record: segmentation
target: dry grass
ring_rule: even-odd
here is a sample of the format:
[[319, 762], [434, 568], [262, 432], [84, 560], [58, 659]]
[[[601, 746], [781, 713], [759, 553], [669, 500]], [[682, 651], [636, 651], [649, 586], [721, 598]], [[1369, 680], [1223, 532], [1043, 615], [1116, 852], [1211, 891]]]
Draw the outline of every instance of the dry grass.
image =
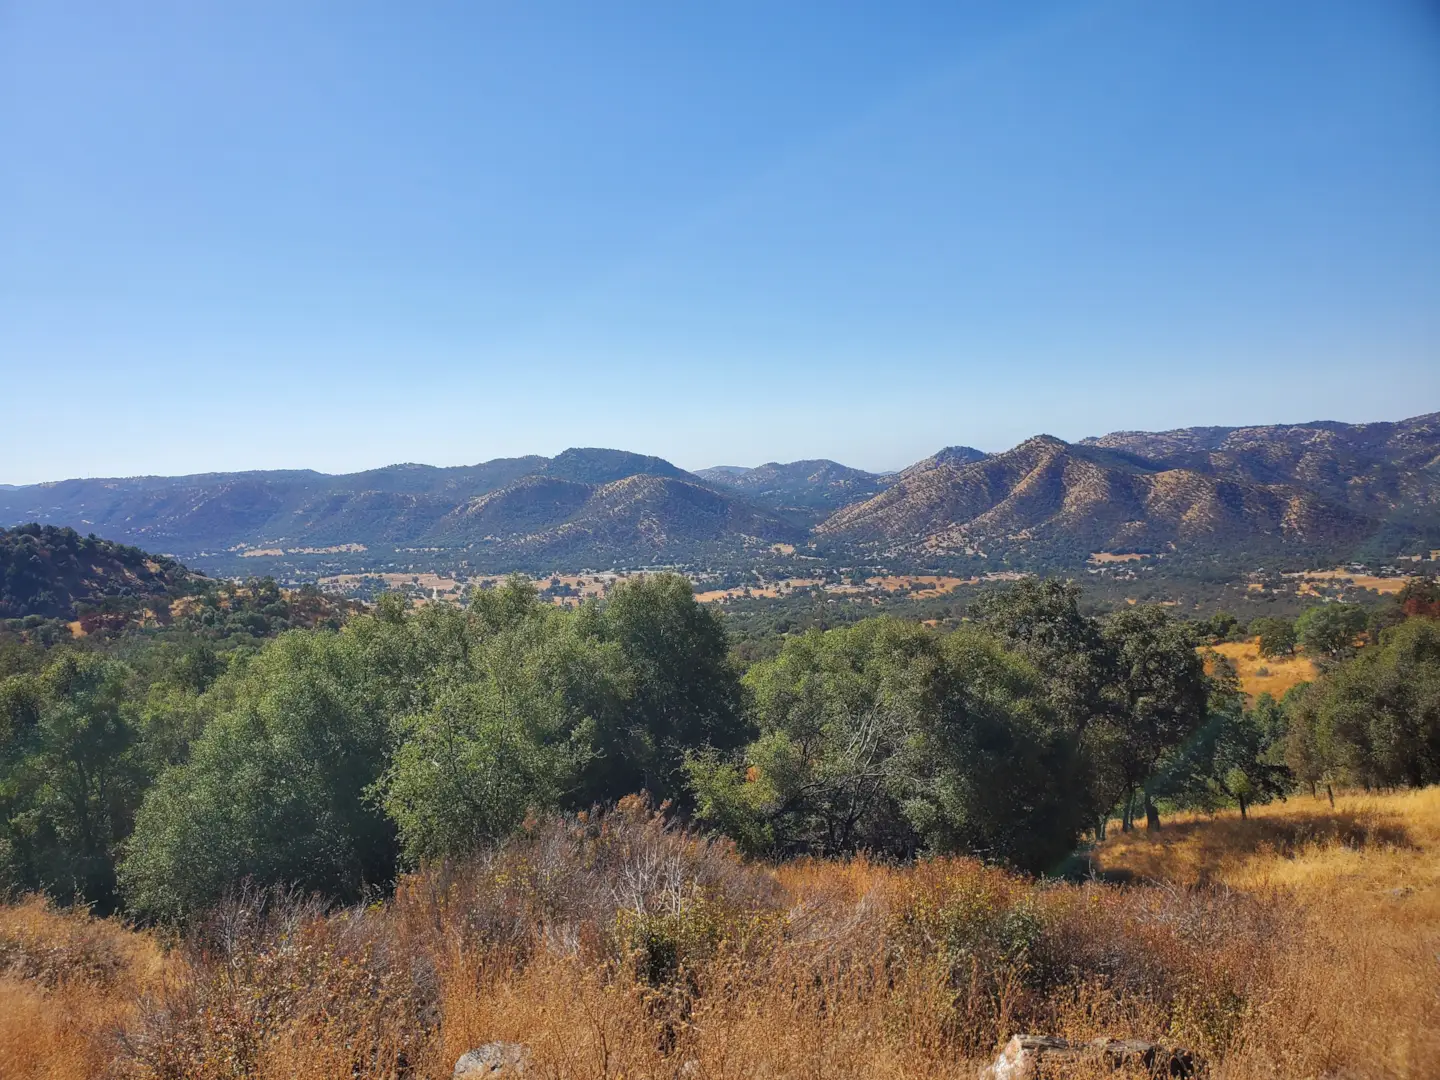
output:
[[118, 1033], [139, 1018], [139, 997], [162, 983], [167, 959], [151, 936], [132, 932], [113, 920], [93, 920], [83, 911], [60, 913], [34, 897], [0, 908], [0, 1077], [52, 1080], [101, 1076], [119, 1054]]
[[1333, 810], [1327, 800], [1304, 796], [1252, 810], [1249, 822], [1233, 814], [1178, 818], [1157, 834], [1114, 835], [1096, 853], [1102, 866], [1154, 881], [1237, 891], [1286, 903], [1301, 915], [1304, 933], [1280, 955], [1275, 991], [1252, 1021], [1255, 1031], [1229, 1065], [1237, 1076], [1279, 1076], [1440, 1077], [1440, 787], [1392, 795], [1340, 795]]
[[390, 901], [331, 913], [293, 896], [249, 893], [220, 908], [165, 957], [150, 935], [25, 903], [0, 911], [0, 946], [9, 972], [0, 983], [0, 1075], [160, 1078], [445, 1078], [463, 1050], [494, 1038], [528, 1043], [541, 1077], [670, 1080], [681, 1073], [713, 1078], [967, 1078], [1012, 1031], [1170, 1038], [1207, 1054], [1217, 1080], [1304, 1077], [1422, 1077], [1440, 1075], [1440, 862], [1440, 790], [1370, 799], [1342, 798], [1334, 809], [1306, 798], [1259, 810], [1248, 823], [1226, 816], [1178, 820], [1158, 835], [1113, 837], [1097, 853], [1105, 868], [1136, 875], [1131, 885], [1040, 883], [962, 859], [931, 859], [905, 868], [866, 861], [798, 861], [774, 867], [742, 862], [728, 845], [680, 835], [634, 800], [604, 818], [539, 821], [503, 851], [407, 877]]
[[1277, 701], [1290, 689], [1302, 682], [1313, 681], [1318, 675], [1318, 669], [1313, 661], [1301, 653], [1285, 656], [1265, 658], [1259, 655], [1258, 638], [1250, 641], [1221, 643], [1207, 648], [1224, 656], [1234, 664], [1243, 690], [1252, 700], [1262, 693], [1269, 692]]
[[758, 584], [721, 589], [707, 590], [696, 594], [695, 599], [701, 603], [716, 603], [738, 598], [773, 598], [786, 595], [795, 589], [822, 584], [821, 579], [796, 577], [775, 580]]
[[[844, 583], [827, 585], [826, 594], [867, 596], [902, 595], [918, 598], [931, 598], [949, 594], [963, 587], [978, 584], [994, 576], [964, 578], [940, 575], [890, 575], [867, 577], [862, 584]], [[704, 591], [696, 595], [696, 600], [703, 603], [722, 602], [737, 598], [772, 598], [786, 595], [794, 589], [824, 584], [822, 579], [810, 577], [792, 577], [752, 585]]]
[[1398, 594], [1412, 578], [1406, 577], [1383, 577], [1355, 573], [1343, 568], [1325, 571], [1307, 571], [1284, 575], [1298, 580], [1296, 591], [1298, 595], [1324, 595], [1323, 587], [1359, 588], [1371, 590], [1383, 595]]

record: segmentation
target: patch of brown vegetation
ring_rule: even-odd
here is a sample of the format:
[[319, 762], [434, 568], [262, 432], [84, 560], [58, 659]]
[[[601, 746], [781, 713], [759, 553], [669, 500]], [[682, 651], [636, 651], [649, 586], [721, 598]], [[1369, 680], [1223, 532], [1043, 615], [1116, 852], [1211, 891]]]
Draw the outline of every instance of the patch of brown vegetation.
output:
[[1262, 693], [1269, 693], [1278, 700], [1289, 690], [1300, 683], [1312, 681], [1318, 677], [1319, 671], [1314, 661], [1300, 652], [1288, 656], [1260, 657], [1257, 638], [1243, 642], [1229, 642], [1207, 647], [1201, 651], [1211, 650], [1225, 657], [1235, 666], [1243, 691], [1252, 701]]
[[821, 579], [796, 577], [776, 580], [759, 584], [704, 591], [696, 594], [696, 601], [704, 603], [714, 603], [739, 598], [774, 598], [785, 595], [798, 588], [809, 587], [822, 584]]
[[1040, 1030], [1076, 1039], [1123, 1035], [1184, 1043], [1205, 1054], [1222, 1080], [1330, 1077], [1427, 1078], [1440, 1069], [1440, 791], [1326, 804], [1303, 799], [1256, 810], [1253, 820], [1185, 818], [1156, 835], [1115, 836], [1097, 850], [1102, 865], [1156, 884], [1042, 884], [966, 859], [943, 858], [902, 866], [805, 860], [772, 866], [743, 862], [728, 845], [678, 833], [632, 798], [608, 816], [537, 822], [503, 851], [408, 877], [387, 903], [329, 913], [285, 894], [248, 894], [214, 912], [163, 962], [152, 938], [27, 902], [0, 912], [0, 943], [13, 923], [32, 928], [0, 984], [1, 1074], [21, 1080], [59, 1075], [211, 1078], [445, 1077], [462, 1051], [496, 1038], [528, 1044], [540, 1076], [672, 1079], [689, 1060], [698, 1076], [787, 1078], [902, 1076], [922, 1080], [968, 1077], [1012, 1031]]
[[941, 596], [954, 591], [960, 587], [977, 584], [982, 580], [978, 577], [966, 578], [936, 575], [891, 575], [882, 577], [874, 577], [867, 579], [866, 584], [874, 589], [890, 593], [905, 593], [918, 598]]
[[1264, 1011], [1250, 1021], [1256, 1031], [1227, 1066], [1225, 1075], [1424, 1077], [1440, 1075], [1440, 894], [1440, 787], [1386, 795], [1342, 794], [1334, 805], [1306, 795], [1251, 810], [1248, 822], [1231, 813], [1177, 818], [1158, 833], [1113, 834], [1095, 853], [1102, 867], [1185, 888], [1208, 887], [1266, 896], [1292, 905], [1302, 918], [1303, 931], [1278, 958], [1276, 991]]
[[34, 897], [0, 908], [0, 1075], [10, 1080], [40, 1080], [103, 1076], [121, 1051], [118, 1035], [140, 1018], [142, 996], [156, 990], [162, 982], [168, 961], [153, 936], [128, 930], [116, 921], [91, 919], [84, 911], [58, 912]]
[[463, 591], [464, 585], [452, 578], [429, 572], [414, 572], [408, 573], [389, 572], [368, 574], [342, 574], [323, 577], [318, 580], [319, 588], [343, 591], [355, 588], [369, 581], [380, 579], [388, 589], [419, 589], [429, 593], [437, 593], [458, 597]]

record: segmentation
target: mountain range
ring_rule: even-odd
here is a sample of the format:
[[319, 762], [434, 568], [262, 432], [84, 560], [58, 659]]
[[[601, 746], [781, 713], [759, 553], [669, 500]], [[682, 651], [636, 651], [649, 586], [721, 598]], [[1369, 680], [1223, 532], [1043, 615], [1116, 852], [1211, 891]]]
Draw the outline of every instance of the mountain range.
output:
[[686, 471], [661, 458], [610, 449], [572, 448], [552, 458], [531, 455], [451, 468], [406, 464], [340, 476], [302, 470], [74, 480], [0, 489], [0, 524], [53, 523], [187, 557], [257, 549], [300, 550], [413, 545], [478, 552], [486, 563], [567, 568], [743, 557], [779, 545], [809, 545], [819, 557], [907, 559], [1030, 557], [1080, 562], [1096, 551], [1240, 553], [1288, 550], [1342, 558], [1368, 546], [1387, 555], [1440, 537], [1440, 412], [1393, 423], [1354, 425], [1332, 422], [1235, 428], [1201, 427], [1162, 432], [1119, 432], [1071, 443], [1043, 434], [996, 455], [953, 445], [897, 473], [876, 474], [824, 459]]

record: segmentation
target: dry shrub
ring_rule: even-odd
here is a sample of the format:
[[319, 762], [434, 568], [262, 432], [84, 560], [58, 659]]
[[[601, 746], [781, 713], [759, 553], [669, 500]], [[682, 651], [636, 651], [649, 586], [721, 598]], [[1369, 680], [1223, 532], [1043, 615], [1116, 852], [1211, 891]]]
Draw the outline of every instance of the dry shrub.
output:
[[[136, 957], [159, 955], [151, 938], [31, 904], [5, 910], [9, 922], [41, 921], [49, 929], [8, 948], [14, 973], [0, 987], [0, 1005], [34, 1029], [26, 1053], [3, 1076], [98, 1075], [103, 1060], [126, 1077], [445, 1078], [463, 1050], [496, 1039], [527, 1043], [540, 1076], [671, 1079], [681, 1074], [720, 1078], [968, 1077], [1009, 1033], [1031, 1029], [1081, 1038], [1133, 1036], [1184, 1042], [1208, 1056], [1219, 1080], [1271, 1077], [1416, 1077], [1440, 1074], [1439, 900], [1434, 897], [1440, 795], [1337, 807], [1354, 818], [1324, 822], [1309, 801], [1266, 810], [1253, 823], [1213, 822], [1226, 848], [1200, 824], [1101, 848], [1101, 862], [1124, 870], [1128, 855], [1175, 873], [1161, 884], [1042, 883], [964, 859], [928, 859], [909, 866], [804, 860], [772, 867], [743, 861], [729, 844], [684, 834], [636, 799], [605, 815], [537, 821], [501, 849], [407, 877], [390, 901], [336, 911], [286, 892], [241, 892], [177, 943], [164, 979], [139, 977]], [[91, 1022], [68, 1036], [37, 1007], [63, 993], [111, 994], [112, 1012], [91, 1001]], [[114, 1007], [113, 987], [140, 986], [139, 1005]], [[1303, 864], [1305, 889], [1258, 876], [1266, 865], [1289, 881]], [[45, 1070], [68, 1051], [81, 1072]]]
[[327, 914], [320, 902], [282, 890], [246, 890], [221, 905], [193, 930], [180, 949], [184, 972], [146, 1001], [141, 1018], [124, 1037], [128, 1071], [136, 1075], [175, 1079], [279, 1074], [268, 1063], [283, 1061], [289, 1071], [309, 1061], [314, 1071], [299, 1070], [292, 1075], [396, 1076], [408, 1071], [427, 1046], [439, 1015], [438, 983], [428, 954], [408, 950], [381, 907], [354, 907]]

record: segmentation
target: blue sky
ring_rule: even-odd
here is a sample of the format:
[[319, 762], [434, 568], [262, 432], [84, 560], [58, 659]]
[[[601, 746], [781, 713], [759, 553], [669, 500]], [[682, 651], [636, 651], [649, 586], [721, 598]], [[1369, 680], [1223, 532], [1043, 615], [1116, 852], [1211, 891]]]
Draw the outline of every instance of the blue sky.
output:
[[1115, 429], [1290, 421], [1395, 419], [1440, 408], [1440, 10], [1426, 1], [1175, 2], [614, 4], [281, 2], [130, 4], [0, 1], [0, 482], [277, 466], [343, 471], [402, 461], [454, 464], [587, 444], [659, 453], [688, 468], [823, 456], [874, 469], [899, 467], [953, 442], [999, 450], [1041, 430], [1071, 439]]

